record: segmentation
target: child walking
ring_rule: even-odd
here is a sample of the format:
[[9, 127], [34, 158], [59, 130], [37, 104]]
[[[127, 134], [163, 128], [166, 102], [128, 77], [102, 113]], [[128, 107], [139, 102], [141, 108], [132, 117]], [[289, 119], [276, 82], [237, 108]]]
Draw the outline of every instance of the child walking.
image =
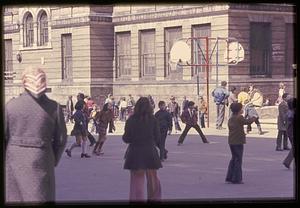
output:
[[82, 146], [82, 149], [81, 158], [88, 158], [91, 156], [86, 153], [87, 151], [87, 143], [86, 145], [87, 137], [87, 130], [86, 128], [87, 124], [87, 120], [85, 116], [83, 111], [84, 105], [84, 101], [81, 100], [77, 102], [75, 106], [76, 111], [73, 116], [75, 124], [71, 133], [71, 135], [76, 137], [76, 142], [71, 145], [70, 148], [66, 149], [65, 151], [70, 158], [71, 156], [71, 152], [73, 148]]
[[167, 154], [168, 152], [166, 148], [165, 149], [165, 144], [168, 131], [172, 131], [172, 117], [170, 113], [166, 110], [166, 103], [163, 101], [159, 101], [158, 105], [160, 110], [155, 113], [155, 116], [158, 121], [160, 129], [161, 137], [160, 144], [158, 145], [160, 150], [160, 160], [163, 161], [166, 159], [167, 159]]
[[255, 119], [255, 117], [247, 119], [244, 118], [242, 114], [243, 114], [242, 105], [241, 103], [232, 103], [230, 107], [232, 112], [232, 115], [228, 121], [229, 134], [228, 141], [232, 156], [232, 157], [229, 164], [226, 178], [226, 182], [236, 184], [241, 184], [243, 183], [242, 178], [242, 161], [244, 145], [246, 143], [246, 139], [244, 129], [244, 125], [249, 124], [251, 124]]

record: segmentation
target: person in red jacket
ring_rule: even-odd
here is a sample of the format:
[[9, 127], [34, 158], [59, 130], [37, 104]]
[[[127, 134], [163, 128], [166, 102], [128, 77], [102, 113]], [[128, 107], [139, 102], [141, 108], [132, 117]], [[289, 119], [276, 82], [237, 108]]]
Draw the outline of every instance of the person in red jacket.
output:
[[197, 122], [198, 120], [197, 112], [196, 111], [194, 105], [195, 104], [193, 101], [189, 101], [188, 104], [188, 108], [184, 110], [182, 114], [181, 113], [181, 118], [182, 122], [186, 124], [185, 128], [178, 140], [178, 145], [182, 145], [183, 142], [188, 132], [191, 128], [194, 128], [199, 134], [204, 144], [205, 143], [209, 143], [206, 138], [202, 131], [201, 131], [200, 127]]

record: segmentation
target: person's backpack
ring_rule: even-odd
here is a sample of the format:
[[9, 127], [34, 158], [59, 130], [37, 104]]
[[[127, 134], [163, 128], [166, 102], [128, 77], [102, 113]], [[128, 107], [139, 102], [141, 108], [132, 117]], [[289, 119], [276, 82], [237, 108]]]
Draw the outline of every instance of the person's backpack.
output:
[[225, 96], [226, 96], [223, 89], [219, 87], [217, 87], [212, 93], [213, 98], [214, 96], [214, 102], [218, 105], [224, 103]]

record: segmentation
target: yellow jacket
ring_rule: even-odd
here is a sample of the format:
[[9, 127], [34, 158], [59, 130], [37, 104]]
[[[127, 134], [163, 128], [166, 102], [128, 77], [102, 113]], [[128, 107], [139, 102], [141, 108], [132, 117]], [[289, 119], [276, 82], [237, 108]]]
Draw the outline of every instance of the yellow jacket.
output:
[[250, 97], [248, 93], [243, 91], [241, 91], [238, 95], [238, 103], [241, 103], [243, 106], [245, 103], [244, 104], [245, 100], [250, 100]]

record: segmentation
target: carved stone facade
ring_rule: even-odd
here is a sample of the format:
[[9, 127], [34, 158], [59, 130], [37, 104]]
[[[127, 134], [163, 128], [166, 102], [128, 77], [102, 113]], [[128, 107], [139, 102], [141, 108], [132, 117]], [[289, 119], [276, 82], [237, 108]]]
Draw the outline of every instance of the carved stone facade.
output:
[[[21, 77], [21, 72], [27, 65], [40, 65], [47, 72], [50, 91], [49, 96], [64, 104], [68, 95], [76, 95], [79, 91], [89, 95], [101, 106], [106, 95], [112, 92], [118, 101], [120, 96], [127, 96], [131, 94], [136, 98], [140, 95], [152, 95], [155, 101], [164, 100], [168, 102], [171, 95], [175, 96], [180, 104], [184, 95], [191, 100], [197, 100], [197, 74], [192, 66], [184, 66], [179, 69], [173, 70], [174, 66], [168, 62], [168, 50], [166, 45], [172, 35], [168, 36], [169, 29], [175, 31], [174, 35], [179, 35], [184, 41], [193, 36], [194, 28], [198, 26], [207, 28], [211, 38], [209, 50], [214, 52], [211, 58], [215, 64], [216, 56], [216, 37], [235, 38], [243, 47], [245, 51], [245, 59], [237, 65], [213, 65], [209, 68], [209, 73], [199, 70], [199, 91], [201, 95], [209, 95], [210, 121], [214, 121], [215, 115], [214, 104], [210, 95], [211, 91], [223, 80], [227, 81], [229, 86], [241, 87], [254, 83], [260, 88], [264, 95], [269, 97], [274, 103], [278, 90], [278, 83], [282, 81], [286, 83], [288, 92], [293, 94], [295, 83], [288, 70], [286, 54], [288, 42], [293, 36], [287, 37], [287, 24], [292, 25], [295, 21], [295, 6], [284, 4], [248, 4], [219, 3], [215, 4], [185, 4], [113, 5], [97, 5], [34, 7], [12, 7], [4, 9], [4, 40], [12, 42], [11, 63], [13, 70], [18, 73], [14, 80], [5, 83], [5, 96], [6, 100], [20, 93]], [[266, 76], [251, 72], [251, 50], [254, 50], [250, 43], [253, 41], [250, 36], [252, 23], [266, 23], [270, 31], [270, 43], [269, 58], [267, 66], [270, 70]], [[130, 65], [130, 72], [125, 75], [120, 75], [120, 56], [118, 49], [117, 39], [119, 34], [129, 34], [128, 39], [130, 43], [127, 49]], [[62, 47], [64, 35], [71, 35], [72, 76], [66, 79], [64, 76], [63, 51]], [[48, 18], [48, 44], [41, 46], [37, 45], [39, 30], [38, 16], [41, 12], [45, 12]], [[32, 47], [24, 47], [24, 18], [28, 12], [33, 16], [33, 25], [34, 41]], [[151, 58], [152, 62], [141, 55], [142, 43], [146, 48], [154, 45]], [[143, 76], [145, 60], [153, 67], [154, 73], [148, 76]], [[152, 35], [153, 43], [141, 42], [143, 34]], [[223, 59], [225, 48], [224, 39], [219, 49], [219, 58]], [[19, 63], [15, 57], [20, 52], [22, 56], [22, 62]], [[170, 65], [171, 71], [166, 70]]]

